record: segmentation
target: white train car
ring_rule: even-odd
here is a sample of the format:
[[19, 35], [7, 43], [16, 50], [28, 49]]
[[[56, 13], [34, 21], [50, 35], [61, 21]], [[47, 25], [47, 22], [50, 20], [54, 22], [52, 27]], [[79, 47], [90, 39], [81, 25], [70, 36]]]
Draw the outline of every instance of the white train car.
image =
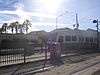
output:
[[89, 29], [87, 30], [71, 29], [67, 28], [62, 28], [60, 29], [59, 29], [51, 31], [50, 37], [49, 38], [49, 42], [57, 42], [61, 43], [62, 49], [65, 53], [66, 51], [77, 52], [81, 52], [85, 53], [86, 52], [92, 52], [96, 51], [96, 49], [97, 45], [96, 47], [97, 39], [97, 34], [96, 30]]
[[96, 43], [97, 39], [97, 34], [96, 30], [88, 29], [89, 30], [85, 30], [73, 29], [75, 30], [67, 28], [61, 28], [63, 29], [59, 29], [52, 31], [51, 30], [51, 34], [49, 40], [50, 42], [54, 42], [67, 43]]

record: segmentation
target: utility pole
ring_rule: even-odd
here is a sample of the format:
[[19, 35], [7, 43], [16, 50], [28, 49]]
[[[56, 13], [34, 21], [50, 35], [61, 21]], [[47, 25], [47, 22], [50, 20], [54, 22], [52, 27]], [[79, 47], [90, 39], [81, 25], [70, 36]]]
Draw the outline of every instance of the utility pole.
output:
[[65, 15], [63, 14], [62, 14], [56, 17], [56, 31], [57, 29], [57, 25], [58, 19], [59, 17]]
[[63, 14], [61, 14], [56, 17], [56, 29], [57, 31], [57, 26], [58, 18], [64, 15], [67, 15], [65, 14], [69, 12], [67, 11]]
[[99, 33], [98, 29], [99, 31], [98, 24], [98, 18], [97, 21], [97, 27], [96, 25], [97, 29], [97, 50], [99, 50]]
[[75, 24], [72, 26], [76, 28], [74, 29], [78, 29], [79, 27], [78, 18], [78, 14], [76, 12], [76, 24]]
[[98, 18], [97, 20], [93, 20], [93, 23], [97, 23], [96, 28], [97, 26], [97, 49], [99, 52], [99, 29], [98, 24], [99, 26], [98, 22]]
[[76, 12], [76, 26], [77, 30], [79, 27], [78, 18], [78, 14]]
[[57, 18], [59, 17], [56, 17], [56, 31], [57, 29]]

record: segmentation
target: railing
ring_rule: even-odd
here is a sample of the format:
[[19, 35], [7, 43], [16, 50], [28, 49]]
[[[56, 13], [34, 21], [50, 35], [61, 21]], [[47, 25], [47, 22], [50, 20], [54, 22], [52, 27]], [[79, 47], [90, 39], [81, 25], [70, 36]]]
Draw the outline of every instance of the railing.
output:
[[5, 43], [1, 45], [0, 46], [0, 66], [12, 65], [13, 64], [24, 63], [28, 60], [29, 62], [29, 59], [36, 58], [38, 57], [39, 59], [38, 54], [34, 54], [36, 53], [39, 53], [39, 56], [41, 54], [40, 58], [42, 56], [43, 58], [44, 54], [44, 50], [46, 49], [44, 45], [43, 44], [39, 44], [25, 43]]
[[[5, 43], [1, 45], [0, 46], [0, 66], [3, 66], [15, 64], [28, 62], [37, 60], [37, 58], [41, 59], [45, 59], [45, 52], [46, 48], [44, 44], [40, 44], [26, 43], [8, 43], [10, 44]], [[97, 52], [96, 47], [97, 47], [95, 43], [71, 43], [67, 44], [63, 43], [61, 45], [61, 54], [72, 53], [86, 53]], [[48, 56], [50, 55], [48, 51]]]
[[96, 43], [62, 43], [61, 45], [61, 49], [62, 53], [86, 53], [97, 52], [97, 50], [96, 46], [97, 48]]
[[[47, 45], [43, 44], [39, 44], [27, 43], [12, 43], [14, 44], [8, 43], [10, 44], [5, 43], [1, 45], [0, 46], [0, 75], [1, 75], [7, 72], [10, 73], [11, 71], [11, 74], [9, 75], [14, 75], [15, 73], [18, 75], [17, 73], [18, 71], [19, 74], [22, 69], [26, 71], [27, 70], [33, 70], [33, 68], [35, 69], [40, 68], [44, 68], [45, 66], [49, 66], [52, 64], [50, 63], [55, 64], [59, 64], [59, 60], [61, 64], [62, 62], [63, 64], [62, 60], [59, 59], [60, 57], [60, 55], [58, 59], [58, 56], [57, 54], [60, 52], [61, 49], [61, 54], [61, 56], [67, 56], [68, 60], [70, 61], [69, 55], [71, 54], [73, 55], [75, 53], [85, 53], [98, 52], [96, 51], [96, 47], [97, 47], [95, 43], [68, 43], [70, 44], [66, 43], [68, 44], [63, 43], [59, 45], [52, 46], [54, 47], [51, 47], [51, 50], [48, 50], [48, 52], [47, 51], [47, 48], [49, 49], [49, 45], [50, 46], [49, 44], [48, 47], [47, 46]], [[14, 69], [15, 67], [16, 66], [17, 69], [11, 70], [13, 69], [8, 69], [12, 67], [13, 66], [6, 66], [8, 65], [13, 65]], [[60, 48], [59, 46], [62, 46], [61, 47], [61, 48], [59, 51], [59, 47]], [[31, 66], [29, 69], [28, 66]], [[50, 59], [49, 61], [46, 59]], [[18, 64], [20, 65], [14, 65], [17, 64]], [[28, 63], [25, 62], [29, 62], [30, 63]], [[20, 64], [18, 63], [22, 63], [22, 64]], [[27, 67], [27, 68], [25, 67], [26, 65]], [[67, 54], [68, 52], [68, 56]], [[24, 63], [25, 63], [26, 63], [25, 65]], [[34, 61], [36, 62], [33, 62]], [[5, 66], [7, 67], [4, 67]]]
[[18, 44], [20, 43], [12, 43], [14, 44], [8, 43], [10, 44], [5, 43], [1, 45], [0, 48], [0, 66], [11, 65], [12, 64], [21, 63], [25, 62], [25, 44], [20, 44], [22, 43]]

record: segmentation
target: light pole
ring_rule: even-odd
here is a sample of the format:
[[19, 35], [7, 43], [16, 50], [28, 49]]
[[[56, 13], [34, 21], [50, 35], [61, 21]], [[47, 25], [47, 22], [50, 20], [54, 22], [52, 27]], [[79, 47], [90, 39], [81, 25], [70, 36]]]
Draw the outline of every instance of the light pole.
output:
[[56, 31], [57, 29], [57, 24], [58, 18], [66, 14], [67, 13], [69, 12], [67, 10], [65, 13], [57, 16], [56, 19]]
[[99, 29], [98, 24], [99, 26], [98, 22], [98, 18], [97, 20], [93, 20], [93, 23], [97, 23], [96, 28], [97, 26], [97, 50], [99, 50], [99, 30], [98, 32]]

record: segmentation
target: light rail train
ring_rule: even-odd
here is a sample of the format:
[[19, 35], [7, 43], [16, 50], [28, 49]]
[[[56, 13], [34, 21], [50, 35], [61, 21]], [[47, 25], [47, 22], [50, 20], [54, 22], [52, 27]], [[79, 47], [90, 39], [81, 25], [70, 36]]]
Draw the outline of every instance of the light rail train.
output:
[[61, 51], [64, 53], [72, 52], [71, 53], [75, 52], [78, 53], [76, 52], [82, 53], [86, 53], [97, 52], [97, 31], [95, 30], [90, 29], [86, 30], [73, 29], [67, 28], [62, 28], [58, 29], [51, 31], [48, 41], [51, 42], [57, 42], [61, 44]]

